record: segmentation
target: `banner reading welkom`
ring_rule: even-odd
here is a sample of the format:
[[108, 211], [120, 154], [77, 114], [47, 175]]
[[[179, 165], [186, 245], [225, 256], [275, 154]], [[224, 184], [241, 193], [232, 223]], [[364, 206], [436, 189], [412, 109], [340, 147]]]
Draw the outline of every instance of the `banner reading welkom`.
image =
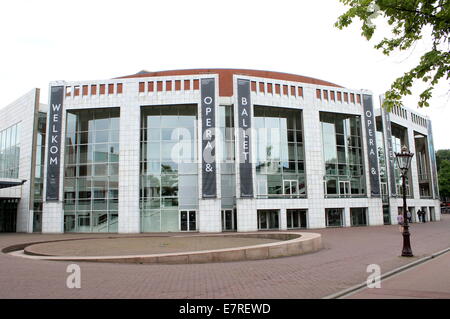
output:
[[49, 115], [49, 122], [47, 136], [48, 134], [47, 153], [46, 196], [46, 201], [58, 201], [59, 199], [60, 162], [61, 146], [62, 108], [63, 110], [63, 98], [64, 86], [53, 86], [51, 89], [50, 108]]

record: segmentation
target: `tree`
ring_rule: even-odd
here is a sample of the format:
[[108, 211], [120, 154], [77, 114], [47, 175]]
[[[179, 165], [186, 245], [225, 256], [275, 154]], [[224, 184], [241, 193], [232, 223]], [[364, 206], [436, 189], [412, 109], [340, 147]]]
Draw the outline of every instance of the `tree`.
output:
[[447, 160], [450, 161], [450, 149], [446, 149], [442, 150], [438, 150], [436, 153], [436, 162], [437, 170], [439, 173], [440, 169], [441, 163], [443, 160]]
[[449, 50], [450, 42], [449, 38], [450, 28], [450, 0], [338, 0], [344, 4], [350, 6], [347, 12], [341, 15], [335, 24], [337, 28], [342, 29], [350, 25], [356, 17], [363, 21], [362, 34], [367, 40], [371, 39], [376, 29], [372, 21], [377, 15], [383, 15], [391, 27], [392, 38], [385, 38], [375, 45], [375, 49], [382, 50], [383, 54], [387, 55], [396, 50], [402, 51], [408, 49], [424, 36], [424, 26], [431, 26], [432, 47], [426, 53], [421, 56], [419, 64], [394, 81], [385, 95], [384, 107], [389, 111], [393, 107], [402, 105], [401, 96], [411, 95], [411, 88], [415, 80], [421, 80], [426, 83], [427, 87], [420, 95], [418, 105], [422, 107], [428, 107], [434, 86], [443, 78], [448, 80], [450, 76], [450, 55]]
[[442, 199], [450, 198], [450, 160], [444, 160], [441, 162], [441, 166], [438, 175], [439, 185], [439, 189], [440, 195]]

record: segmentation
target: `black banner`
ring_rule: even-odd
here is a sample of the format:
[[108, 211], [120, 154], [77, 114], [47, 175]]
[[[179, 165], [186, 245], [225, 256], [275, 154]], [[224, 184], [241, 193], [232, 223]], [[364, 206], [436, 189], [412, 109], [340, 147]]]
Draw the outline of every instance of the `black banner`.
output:
[[369, 174], [371, 190], [371, 197], [380, 197], [380, 183], [378, 161], [378, 151], [376, 143], [376, 136], [375, 119], [373, 111], [373, 104], [371, 95], [363, 94], [364, 121], [365, 122], [366, 134], [367, 149], [369, 169]]
[[393, 150], [392, 141], [391, 124], [389, 112], [387, 112], [382, 106], [381, 110], [383, 123], [383, 134], [386, 139], [386, 159], [388, 162], [389, 169], [390, 191], [391, 196], [396, 196], [396, 185], [394, 167], [395, 156]]
[[252, 174], [251, 151], [251, 112], [250, 89], [250, 84], [249, 80], [244, 80], [238, 79], [238, 109], [239, 131], [239, 154], [240, 188], [240, 197], [253, 197], [253, 181]]
[[50, 109], [48, 118], [49, 122], [47, 134], [48, 135], [47, 150], [46, 198], [47, 201], [58, 201], [59, 199], [60, 162], [61, 146], [61, 133], [62, 121], [63, 99], [64, 86], [54, 86], [51, 88]]
[[202, 128], [202, 198], [216, 198], [216, 164], [215, 157], [216, 153], [215, 148], [215, 79], [213, 78], [201, 79], [201, 106]]
[[436, 156], [434, 146], [432, 128], [431, 121], [427, 119], [428, 140], [429, 155], [431, 166], [431, 170], [433, 182], [434, 190], [434, 197], [435, 199], [439, 199], [439, 192], [437, 174], [436, 160]]

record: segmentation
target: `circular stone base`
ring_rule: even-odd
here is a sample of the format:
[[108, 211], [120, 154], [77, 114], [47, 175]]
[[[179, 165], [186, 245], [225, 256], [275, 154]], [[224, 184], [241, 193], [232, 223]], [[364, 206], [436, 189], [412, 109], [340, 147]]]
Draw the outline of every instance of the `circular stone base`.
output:
[[317, 251], [322, 248], [322, 242], [321, 235], [316, 233], [280, 232], [260, 232], [254, 233], [203, 234], [143, 237], [90, 238], [58, 241], [42, 243], [30, 243], [25, 245], [22, 256], [37, 259], [82, 262], [143, 263], [178, 264], [187, 264], [234, 261], [265, 259], [305, 254]]
[[42, 243], [29, 246], [25, 249], [28, 254], [44, 256], [117, 256], [158, 254], [187, 252], [250, 246], [276, 242], [281, 241], [276, 239], [222, 236], [224, 237], [214, 236], [207, 237], [201, 236], [192, 236], [190, 237], [150, 237], [128, 238], [91, 239], [81, 240], [74, 240]]

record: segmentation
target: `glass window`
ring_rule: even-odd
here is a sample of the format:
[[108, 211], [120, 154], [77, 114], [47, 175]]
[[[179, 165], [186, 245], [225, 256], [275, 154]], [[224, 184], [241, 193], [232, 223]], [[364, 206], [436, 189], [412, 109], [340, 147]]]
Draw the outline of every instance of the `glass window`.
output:
[[326, 226], [329, 227], [342, 227], [343, 225], [343, 209], [339, 208], [334, 208], [332, 209], [325, 209], [326, 219]]
[[[79, 139], [71, 143], [83, 143], [76, 147], [66, 147], [66, 154], [65, 171], [69, 173], [74, 166], [76, 174], [74, 178], [64, 180], [65, 202], [65, 209], [73, 210], [73, 215], [67, 215], [67, 223], [70, 227], [65, 225], [66, 231], [89, 232], [117, 232], [118, 186], [119, 127], [120, 117], [119, 108], [105, 109], [67, 111], [67, 130], [66, 140]], [[113, 141], [113, 144], [108, 144], [108, 141]], [[72, 222], [72, 216], [77, 222]], [[115, 163], [108, 165], [108, 161]], [[95, 161], [94, 165], [88, 163]]]
[[[178, 207], [197, 208], [198, 204], [196, 149], [196, 141], [195, 136], [197, 121], [197, 105], [166, 105], [161, 107], [157, 106], [146, 106], [141, 108], [142, 125], [141, 130], [141, 189], [140, 193], [141, 199], [141, 217], [143, 221], [142, 231], [179, 231], [178, 212]], [[147, 211], [150, 207], [158, 210], [159, 224], [152, 223]], [[151, 182], [155, 178], [159, 181], [159, 186]]]
[[[297, 184], [295, 191], [286, 193], [283, 183], [283, 179], [295, 180], [298, 184], [305, 185], [306, 181], [303, 172], [300, 173], [299, 166], [304, 171], [304, 155], [302, 139], [301, 111], [284, 108], [260, 106], [254, 106], [255, 137], [257, 165], [256, 166], [258, 184], [257, 191], [259, 196], [267, 197], [268, 194], [272, 194], [268, 197], [293, 196], [305, 196], [306, 187], [300, 192]], [[258, 176], [267, 174], [266, 178]]]
[[[325, 194], [335, 196], [360, 196], [365, 194], [365, 189], [362, 187], [352, 187], [350, 192], [350, 184], [351, 180], [356, 178], [360, 180], [362, 184], [364, 183], [363, 156], [362, 157], [360, 126], [361, 124], [359, 116], [353, 115], [320, 112], [320, 117], [322, 129], [323, 150], [325, 165], [325, 173], [324, 180], [326, 181]], [[339, 187], [334, 185], [339, 181]]]

